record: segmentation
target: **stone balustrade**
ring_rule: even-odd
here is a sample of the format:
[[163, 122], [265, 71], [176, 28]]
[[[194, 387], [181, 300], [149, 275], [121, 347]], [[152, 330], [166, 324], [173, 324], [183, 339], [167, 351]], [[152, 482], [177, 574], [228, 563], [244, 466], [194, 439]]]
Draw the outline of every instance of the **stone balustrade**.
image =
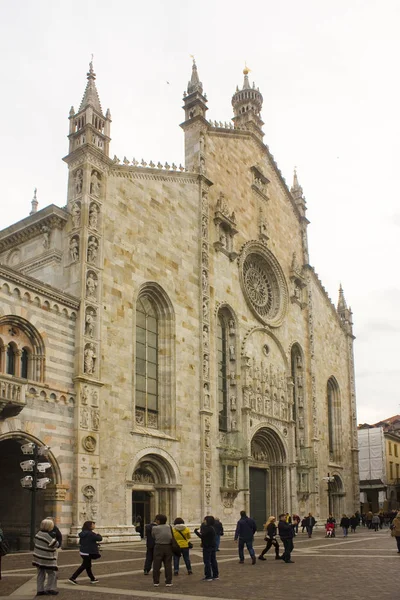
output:
[[0, 418], [4, 419], [5, 418], [15, 416], [19, 414], [26, 404], [25, 394], [26, 392], [26, 385], [23, 381], [9, 375], [0, 375]]

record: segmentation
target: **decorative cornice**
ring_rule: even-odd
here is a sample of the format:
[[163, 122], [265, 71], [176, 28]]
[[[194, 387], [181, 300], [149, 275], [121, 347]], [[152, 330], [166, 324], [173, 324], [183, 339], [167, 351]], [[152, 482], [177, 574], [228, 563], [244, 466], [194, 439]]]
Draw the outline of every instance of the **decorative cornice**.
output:
[[139, 167], [116, 165], [111, 170], [110, 175], [130, 179], [152, 180], [157, 181], [167, 181], [175, 183], [197, 185], [200, 180], [198, 174], [186, 172], [168, 171], [160, 171], [160, 169], [155, 169], [143, 167]]
[[62, 260], [62, 252], [56, 249], [52, 249], [39, 256], [24, 262], [20, 263], [13, 268], [21, 273], [28, 274], [32, 271], [38, 268], [49, 264], [56, 263], [60, 263]]
[[65, 225], [68, 219], [68, 212], [52, 203], [51, 205], [1, 231], [0, 232], [0, 252], [3, 252], [42, 234], [42, 228], [45, 226], [51, 229], [55, 228], [62, 229]]
[[8, 281], [26, 288], [30, 291], [41, 294], [46, 297], [75, 310], [79, 310], [80, 302], [77, 298], [65, 292], [61, 292], [55, 288], [47, 284], [43, 283], [32, 277], [20, 273], [10, 268], [0, 264], [0, 277], [2, 277]]

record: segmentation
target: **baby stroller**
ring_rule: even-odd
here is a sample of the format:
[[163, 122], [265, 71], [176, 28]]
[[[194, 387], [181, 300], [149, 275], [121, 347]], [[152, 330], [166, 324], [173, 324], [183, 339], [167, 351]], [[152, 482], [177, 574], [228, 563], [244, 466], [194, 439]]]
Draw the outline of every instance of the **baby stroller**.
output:
[[335, 524], [332, 522], [328, 522], [325, 526], [326, 533], [325, 537], [335, 537]]

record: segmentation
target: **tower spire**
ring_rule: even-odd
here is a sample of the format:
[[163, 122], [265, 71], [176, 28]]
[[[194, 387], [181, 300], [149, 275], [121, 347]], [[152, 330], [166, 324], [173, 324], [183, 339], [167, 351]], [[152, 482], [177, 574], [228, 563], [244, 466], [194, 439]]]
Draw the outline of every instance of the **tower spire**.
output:
[[348, 333], [352, 334], [352, 328], [353, 324], [351, 307], [348, 308], [344, 295], [343, 289], [340, 283], [339, 292], [339, 296], [338, 300], [337, 311]]
[[201, 95], [203, 92], [203, 87], [202, 83], [199, 78], [197, 67], [194, 56], [193, 58], [191, 80], [188, 82], [187, 91], [188, 94], [191, 94], [195, 92], [199, 92]]
[[340, 313], [346, 310], [347, 308], [346, 300], [345, 299], [343, 289], [341, 283], [340, 285], [339, 292], [339, 296], [337, 308], [338, 312]]
[[100, 100], [96, 86], [95, 82], [96, 76], [93, 69], [93, 64], [92, 60], [89, 64], [89, 70], [87, 74], [87, 80], [88, 80], [82, 100], [79, 108], [79, 112], [85, 108], [90, 105], [97, 111], [102, 115], [102, 110]]
[[305, 198], [303, 194], [303, 190], [299, 183], [297, 173], [297, 169], [295, 166], [294, 170], [293, 183], [291, 190], [290, 190], [293, 198], [300, 212], [303, 217], [305, 216], [306, 208], [306, 202]]
[[30, 216], [36, 213], [38, 208], [37, 192], [37, 188], [34, 189], [34, 194], [33, 198], [31, 202], [31, 209]]

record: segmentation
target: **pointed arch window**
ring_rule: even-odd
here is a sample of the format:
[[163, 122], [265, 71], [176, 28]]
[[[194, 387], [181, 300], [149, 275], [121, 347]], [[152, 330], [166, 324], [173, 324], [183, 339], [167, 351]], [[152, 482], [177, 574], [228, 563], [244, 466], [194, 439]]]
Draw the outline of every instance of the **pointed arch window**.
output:
[[217, 326], [217, 351], [218, 373], [218, 405], [219, 427], [219, 431], [225, 432], [228, 431], [228, 357], [227, 353], [228, 343], [228, 333], [226, 324], [223, 316], [219, 315]]
[[27, 348], [23, 348], [21, 355], [21, 377], [27, 379], [28, 379], [28, 374], [29, 356], [29, 352]]
[[341, 428], [340, 394], [338, 384], [335, 378], [331, 377], [327, 383], [327, 396], [328, 430], [328, 442], [329, 456], [331, 461], [340, 461], [340, 450]]
[[136, 374], [136, 407], [143, 410], [144, 426], [153, 426], [157, 424], [157, 418], [159, 406], [159, 378], [158, 374], [159, 368], [158, 364], [159, 360], [159, 320], [156, 308], [148, 296], [142, 296], [138, 301], [136, 311], [136, 366], [135, 370]]

